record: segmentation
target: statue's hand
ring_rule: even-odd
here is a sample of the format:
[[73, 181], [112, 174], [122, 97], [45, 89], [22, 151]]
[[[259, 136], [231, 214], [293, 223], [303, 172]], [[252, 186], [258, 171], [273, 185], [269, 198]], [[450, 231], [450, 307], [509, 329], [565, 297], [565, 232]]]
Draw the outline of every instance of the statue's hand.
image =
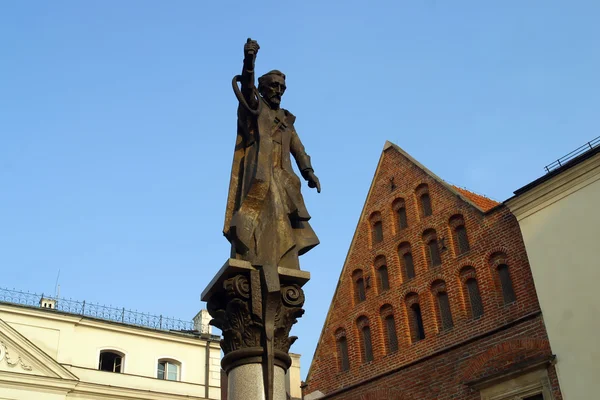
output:
[[316, 176], [312, 170], [307, 171], [307, 172], [305, 177], [308, 182], [308, 186], [311, 188], [316, 188], [318, 193], [320, 193], [321, 189], [320, 183], [318, 177]]
[[246, 58], [250, 56], [251, 56], [255, 57], [260, 47], [256, 41], [249, 38], [248, 37], [247, 41], [244, 46], [244, 57]]

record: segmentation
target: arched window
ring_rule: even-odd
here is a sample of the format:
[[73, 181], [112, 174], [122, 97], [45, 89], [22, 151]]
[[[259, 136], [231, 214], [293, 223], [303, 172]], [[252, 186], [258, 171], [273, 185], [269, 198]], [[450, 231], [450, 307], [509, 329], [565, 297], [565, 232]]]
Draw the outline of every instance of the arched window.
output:
[[409, 317], [409, 324], [412, 342], [416, 342], [425, 339], [425, 333], [422, 315], [418, 295], [414, 293], [407, 295], [406, 299], [407, 313]]
[[394, 211], [396, 223], [397, 231], [403, 230], [408, 227], [407, 213], [406, 210], [405, 203], [404, 199], [400, 198], [395, 200], [392, 206]]
[[385, 340], [387, 352], [389, 354], [394, 352], [398, 350], [398, 342], [396, 330], [396, 326], [392, 306], [388, 304], [383, 306], [380, 310], [382, 320], [382, 324], [384, 329], [385, 335]]
[[175, 360], [169, 359], [162, 359], [158, 360], [157, 367], [157, 378], [160, 379], [174, 381], [180, 381], [180, 376], [181, 364]]
[[365, 284], [363, 276], [362, 270], [354, 270], [352, 277], [354, 284], [354, 291], [355, 303], [359, 303], [366, 300], [366, 293]]
[[341, 372], [349, 370], [349, 364], [348, 347], [346, 333], [344, 329], [340, 328], [335, 332], [337, 349], [338, 361], [338, 367]]
[[449, 223], [453, 233], [453, 239], [455, 247], [455, 253], [458, 255], [465, 253], [470, 250], [470, 246], [463, 216], [461, 215], [455, 215], [451, 217]]
[[368, 319], [364, 316], [357, 319], [357, 326], [359, 330], [359, 334], [361, 342], [363, 363], [371, 362], [374, 358], [372, 348], [371, 333]]
[[371, 232], [372, 242], [373, 245], [379, 243], [383, 241], [383, 228], [382, 224], [381, 215], [379, 212], [374, 212], [370, 217]]
[[422, 217], [426, 217], [432, 215], [432, 210], [431, 199], [429, 193], [427, 184], [421, 184], [416, 188], [415, 193], [419, 200], [420, 212]]
[[413, 259], [411, 251], [411, 248], [409, 243], [406, 242], [401, 244], [398, 248], [398, 253], [400, 260], [400, 264], [401, 264], [404, 281], [407, 281], [415, 277], [415, 271]]
[[453, 320], [447, 291], [445, 283], [442, 281], [437, 281], [432, 284], [432, 289], [434, 296], [436, 300], [436, 306], [438, 314], [438, 321], [440, 325], [441, 330], [445, 330], [453, 328]]
[[491, 265], [493, 265], [497, 272], [497, 280], [502, 294], [503, 302], [506, 305], [512, 303], [516, 301], [516, 295], [513, 287], [513, 283], [511, 277], [508, 265], [508, 260], [506, 254], [499, 252], [495, 252], [490, 258]]
[[384, 256], [376, 257], [375, 263], [375, 267], [377, 272], [377, 276], [378, 286], [379, 293], [386, 291], [390, 288], [389, 281], [388, 270], [386, 260]]
[[436, 267], [442, 264], [440, 252], [436, 233], [434, 229], [430, 229], [425, 231], [423, 235], [423, 240], [426, 246], [426, 251], [428, 262], [430, 267]]
[[477, 319], [481, 317], [484, 313], [484, 309], [476, 277], [476, 273], [474, 267], [466, 267], [462, 269], [460, 276], [464, 286], [464, 296], [468, 306], [468, 310], [467, 311], [470, 318]]
[[98, 370], [110, 372], [121, 373], [123, 369], [124, 354], [113, 350], [104, 350], [100, 352]]
[[497, 269], [501, 286], [502, 293], [503, 299], [504, 304], [508, 304], [512, 303], [516, 301], [516, 297], [510, 275], [508, 266], [506, 264], [502, 264], [497, 267]]

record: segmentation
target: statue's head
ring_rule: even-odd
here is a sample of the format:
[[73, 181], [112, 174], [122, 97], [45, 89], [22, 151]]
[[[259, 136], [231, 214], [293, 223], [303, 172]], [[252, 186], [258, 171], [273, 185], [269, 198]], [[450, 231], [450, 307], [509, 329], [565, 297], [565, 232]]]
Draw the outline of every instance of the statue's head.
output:
[[281, 98], [286, 89], [285, 80], [285, 75], [281, 72], [277, 70], [273, 70], [261, 76], [258, 80], [258, 90], [260, 94], [267, 102], [271, 108], [276, 109], [280, 108]]

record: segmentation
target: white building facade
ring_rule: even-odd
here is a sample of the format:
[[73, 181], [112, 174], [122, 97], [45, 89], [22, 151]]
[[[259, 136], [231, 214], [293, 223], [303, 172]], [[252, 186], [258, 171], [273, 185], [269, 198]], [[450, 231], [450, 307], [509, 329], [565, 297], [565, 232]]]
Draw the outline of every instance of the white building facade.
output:
[[556, 369], [562, 393], [566, 400], [598, 398], [600, 391], [600, 341], [597, 336], [600, 331], [600, 299], [597, 288], [600, 277], [600, 259], [598, 252], [600, 237], [600, 137], [550, 166], [546, 175], [516, 191], [515, 196], [505, 202], [519, 222], [552, 350], [556, 357]]
[[0, 295], [0, 400], [124, 399], [138, 400], [221, 399], [219, 337], [209, 334], [206, 323], [210, 318], [204, 310], [197, 317], [195, 326], [190, 323], [181, 328], [178, 321], [113, 309], [99, 307], [92, 311], [92, 318], [84, 303], [78, 303], [75, 312], [62, 311], [64, 307], [54, 299], [41, 299], [38, 307], [27, 301], [20, 305], [22, 297], [3, 291]]

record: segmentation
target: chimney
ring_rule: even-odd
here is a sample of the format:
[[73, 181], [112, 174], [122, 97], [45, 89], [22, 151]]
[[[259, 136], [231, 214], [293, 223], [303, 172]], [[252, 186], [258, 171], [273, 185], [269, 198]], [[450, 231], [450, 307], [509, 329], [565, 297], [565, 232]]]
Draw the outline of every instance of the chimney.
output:
[[48, 297], [44, 297], [42, 294], [41, 300], [40, 298], [39, 304], [41, 308], [55, 309], [56, 307], [56, 300]]
[[208, 324], [212, 318], [207, 310], [203, 309], [193, 318], [194, 330], [199, 332], [202, 334], [212, 334], [212, 327]]

